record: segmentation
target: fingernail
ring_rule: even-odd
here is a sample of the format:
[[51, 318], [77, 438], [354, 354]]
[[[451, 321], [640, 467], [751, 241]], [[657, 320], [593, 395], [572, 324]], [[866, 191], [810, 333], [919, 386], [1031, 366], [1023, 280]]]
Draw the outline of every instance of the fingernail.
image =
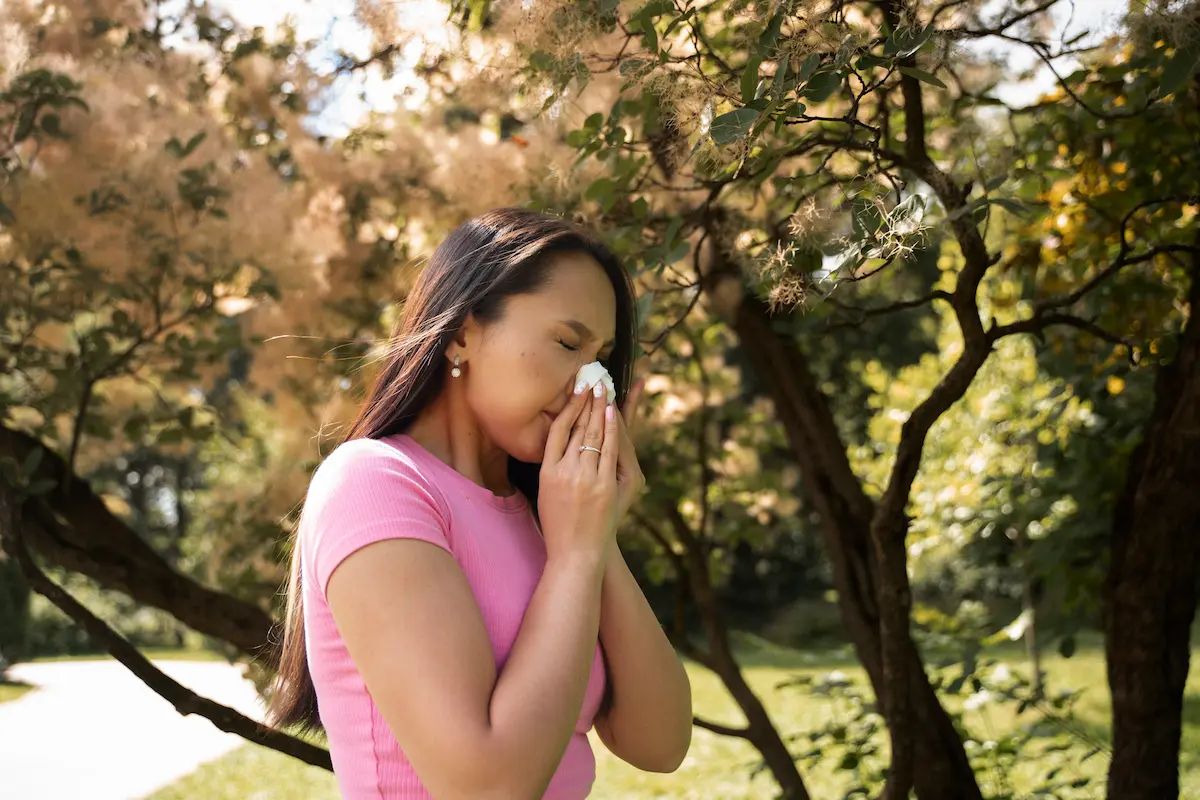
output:
[[577, 395], [581, 394], [585, 389], [587, 385], [586, 381], [580, 380], [575, 384], [574, 389], [574, 394]]
[[596, 397], [600, 397], [606, 392], [603, 382], [599, 382], [594, 385], [593, 392]]
[[606, 407], [605, 413], [606, 419], [610, 421], [614, 419], [615, 415], [615, 408], [613, 404], [609, 403]]

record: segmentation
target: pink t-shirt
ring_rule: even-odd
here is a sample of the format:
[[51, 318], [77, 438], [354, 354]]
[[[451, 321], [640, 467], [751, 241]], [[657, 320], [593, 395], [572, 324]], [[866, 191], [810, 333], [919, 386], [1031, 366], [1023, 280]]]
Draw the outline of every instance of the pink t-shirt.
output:
[[[525, 611], [546, 565], [545, 547], [527, 500], [520, 492], [503, 498], [465, 477], [403, 433], [378, 439], [357, 439], [342, 443], [320, 464], [311, 481], [301, 517], [299, 533], [307, 656], [341, 794], [347, 800], [410, 800], [431, 798], [392, 734], [349, 655], [327, 604], [326, 590], [329, 577], [341, 561], [360, 548], [388, 538], [413, 538], [427, 541], [452, 553], [473, 590], [492, 645], [497, 669], [502, 670], [518, 634]], [[587, 797], [595, 776], [595, 761], [586, 733], [590, 730], [605, 689], [605, 671], [598, 642], [579, 719], [562, 760], [543, 797], [549, 800], [571, 800]]]

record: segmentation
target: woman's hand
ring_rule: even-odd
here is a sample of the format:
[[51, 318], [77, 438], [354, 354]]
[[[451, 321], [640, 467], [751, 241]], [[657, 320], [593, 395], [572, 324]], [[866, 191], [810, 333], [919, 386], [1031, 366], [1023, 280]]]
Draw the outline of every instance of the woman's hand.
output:
[[639, 404], [643, 394], [645, 379], [639, 379], [628, 393], [620, 411], [616, 416], [618, 424], [617, 439], [617, 464], [616, 468], [617, 494], [616, 506], [618, 523], [623, 520], [630, 507], [645, 487], [646, 481], [637, 458], [632, 436], [633, 429], [639, 421], [638, 416]]
[[[599, 394], [589, 391], [575, 395], [551, 425], [539, 477], [538, 513], [549, 559], [578, 554], [604, 555], [614, 536], [619, 517], [616, 512], [618, 448], [616, 409], [608, 404], [603, 385], [598, 383]], [[596, 450], [579, 450], [584, 444]]]

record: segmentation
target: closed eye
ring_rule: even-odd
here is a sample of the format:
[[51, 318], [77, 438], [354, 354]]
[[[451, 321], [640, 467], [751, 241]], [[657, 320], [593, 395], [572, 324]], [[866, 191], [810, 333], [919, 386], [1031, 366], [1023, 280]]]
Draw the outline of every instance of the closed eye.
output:
[[565, 348], [570, 351], [574, 352], [578, 352], [579, 348], [568, 345], [564, 340], [558, 339], [559, 343]]

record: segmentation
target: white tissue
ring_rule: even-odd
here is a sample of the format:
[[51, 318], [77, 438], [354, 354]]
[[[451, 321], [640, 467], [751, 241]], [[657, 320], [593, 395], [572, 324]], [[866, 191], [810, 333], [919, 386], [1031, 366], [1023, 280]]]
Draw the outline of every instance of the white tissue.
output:
[[583, 382], [589, 389], [601, 380], [607, 389], [607, 402], [612, 404], [616, 395], [614, 382], [607, 370], [600, 362], [594, 361], [581, 367], [577, 376], [577, 382]]

